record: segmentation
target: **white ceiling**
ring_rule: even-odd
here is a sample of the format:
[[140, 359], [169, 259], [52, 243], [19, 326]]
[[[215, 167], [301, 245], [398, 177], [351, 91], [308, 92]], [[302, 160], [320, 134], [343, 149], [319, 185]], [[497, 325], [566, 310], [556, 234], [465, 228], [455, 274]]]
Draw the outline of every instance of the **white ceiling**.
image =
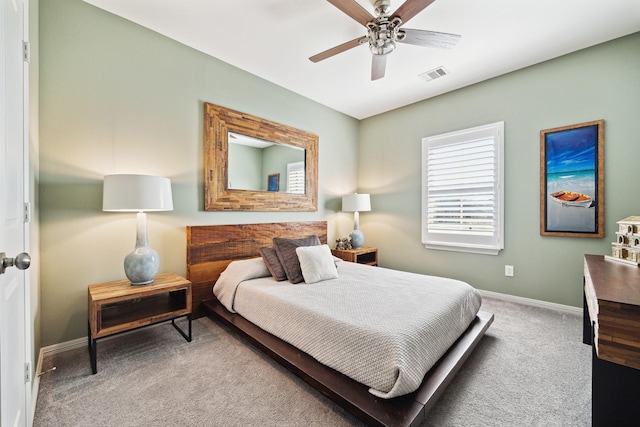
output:
[[[365, 28], [325, 0], [84, 0], [89, 3], [141, 25], [329, 107], [359, 119], [368, 117], [619, 37], [640, 31], [640, 0], [437, 0], [403, 26], [463, 35], [460, 43], [450, 51], [402, 44], [388, 57], [386, 76], [378, 81], [370, 81], [371, 55], [366, 44], [313, 64], [308, 57], [366, 34]], [[451, 74], [430, 82], [419, 79], [418, 75], [443, 65]], [[374, 10], [368, 0], [355, 0], [372, 14]], [[403, 2], [391, 0], [391, 10], [395, 11]]]

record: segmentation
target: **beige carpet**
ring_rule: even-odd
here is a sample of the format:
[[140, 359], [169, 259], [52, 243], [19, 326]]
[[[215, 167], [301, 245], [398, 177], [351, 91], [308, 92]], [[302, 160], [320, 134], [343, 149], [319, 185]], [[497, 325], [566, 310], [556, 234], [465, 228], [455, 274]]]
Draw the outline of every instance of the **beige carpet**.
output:
[[[43, 364], [43, 371], [55, 366], [56, 370], [42, 376], [33, 426], [352, 426], [361, 424], [350, 415], [214, 321], [203, 317], [193, 322], [194, 341], [188, 344], [169, 323], [98, 342], [98, 373], [92, 376], [87, 349], [77, 349], [48, 357]], [[482, 309], [495, 313], [495, 321], [475, 351], [427, 417], [423, 426], [590, 426], [591, 385], [590, 348], [581, 343], [581, 317], [564, 313], [485, 298]]]

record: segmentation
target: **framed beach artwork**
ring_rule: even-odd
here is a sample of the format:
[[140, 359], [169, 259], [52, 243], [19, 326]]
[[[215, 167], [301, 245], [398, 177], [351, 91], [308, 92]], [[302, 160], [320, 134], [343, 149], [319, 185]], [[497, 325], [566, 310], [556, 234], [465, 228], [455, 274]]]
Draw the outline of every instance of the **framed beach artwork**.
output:
[[272, 174], [268, 175], [268, 191], [278, 192], [279, 190], [279, 180], [280, 174], [278, 173], [274, 173], [276, 174]]
[[540, 131], [540, 234], [547, 236], [602, 238], [604, 233], [604, 120], [595, 121]]

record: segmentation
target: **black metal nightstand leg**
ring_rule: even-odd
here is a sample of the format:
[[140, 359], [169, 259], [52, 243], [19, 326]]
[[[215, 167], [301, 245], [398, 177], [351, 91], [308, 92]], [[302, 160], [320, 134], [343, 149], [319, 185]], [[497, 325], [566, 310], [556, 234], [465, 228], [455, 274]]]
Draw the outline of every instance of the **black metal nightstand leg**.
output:
[[92, 371], [93, 375], [97, 373], [97, 354], [96, 356], [97, 350], [97, 340], [92, 338], [91, 328], [90, 327], [90, 323], [88, 323], [88, 348], [89, 352]]
[[175, 323], [175, 319], [172, 319], [171, 322], [173, 326], [188, 342], [192, 342], [192, 322], [191, 315], [187, 315], [188, 323], [188, 335]]

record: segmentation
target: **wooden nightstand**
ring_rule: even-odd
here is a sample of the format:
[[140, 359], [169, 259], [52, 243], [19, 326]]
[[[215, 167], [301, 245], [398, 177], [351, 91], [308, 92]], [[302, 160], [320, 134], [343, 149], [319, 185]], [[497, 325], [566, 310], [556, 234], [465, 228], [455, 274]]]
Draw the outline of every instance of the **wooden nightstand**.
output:
[[[93, 375], [97, 372], [96, 347], [98, 339], [165, 321], [171, 320], [172, 324], [189, 343], [192, 338], [191, 318], [192, 296], [191, 282], [175, 273], [165, 273], [157, 275], [151, 284], [133, 286], [129, 280], [124, 280], [88, 285], [88, 343]], [[184, 316], [188, 317], [188, 334], [179, 328], [174, 320]]]
[[377, 248], [367, 247], [363, 247], [359, 249], [344, 250], [332, 249], [331, 251], [333, 255], [344, 260], [345, 261], [376, 266], [378, 265], [378, 252]]

